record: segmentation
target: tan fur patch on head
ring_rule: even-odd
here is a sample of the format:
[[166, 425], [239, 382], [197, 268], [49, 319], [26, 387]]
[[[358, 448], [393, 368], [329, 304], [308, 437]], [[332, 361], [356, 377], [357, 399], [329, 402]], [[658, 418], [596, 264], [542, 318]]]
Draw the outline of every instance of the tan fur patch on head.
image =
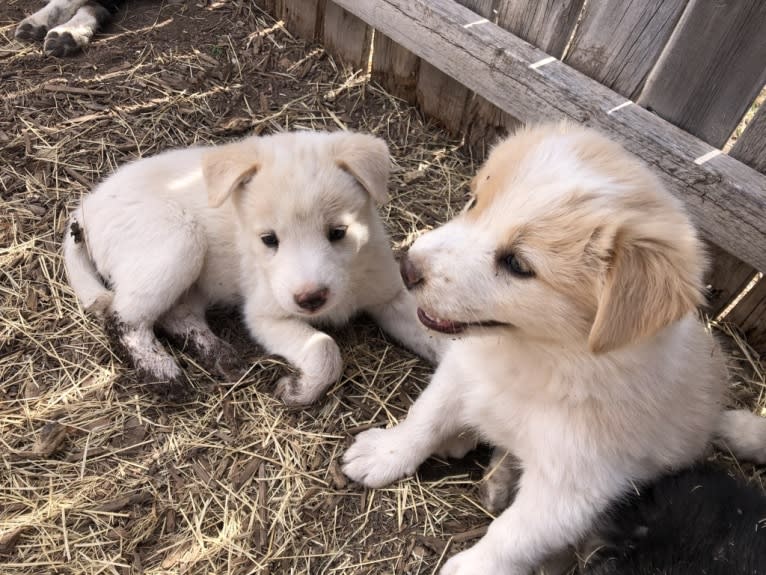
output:
[[551, 124], [532, 128], [528, 127], [521, 128], [513, 135], [499, 143], [493, 150], [485, 163], [471, 182], [471, 191], [477, 198], [475, 207], [471, 209], [468, 215], [469, 219], [479, 219], [484, 211], [490, 209], [494, 202], [495, 198], [506, 190], [517, 168], [522, 165], [527, 157], [534, 152], [537, 147], [548, 138], [561, 133], [567, 129], [567, 124]]

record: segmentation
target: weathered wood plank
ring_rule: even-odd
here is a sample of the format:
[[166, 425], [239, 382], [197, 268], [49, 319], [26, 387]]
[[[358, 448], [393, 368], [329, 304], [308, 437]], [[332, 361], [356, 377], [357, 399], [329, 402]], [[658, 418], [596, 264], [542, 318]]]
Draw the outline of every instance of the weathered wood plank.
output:
[[636, 97], [647, 75], [659, 57], [686, 5], [689, 0], [642, 0], [622, 2], [590, 2], [586, 8], [565, 61], [573, 67], [632, 100]]
[[370, 38], [371, 30], [369, 26], [357, 17], [351, 14], [333, 2], [328, 1], [325, 7], [322, 40], [327, 51], [348, 65], [357, 68], [367, 69], [370, 47]]
[[739, 137], [732, 148], [730, 155], [747, 164], [753, 168], [763, 173], [766, 173], [766, 101], [757, 111], [754, 117], [743, 133]]
[[416, 103], [416, 90], [420, 61], [418, 57], [377, 30], [373, 42], [372, 78], [383, 86], [390, 93], [411, 103]]
[[[515, 0], [511, 2], [498, 2], [496, 24], [552, 55], [558, 57], [562, 55], [583, 4], [583, 0]], [[492, 104], [483, 97], [473, 94], [464, 110], [463, 127], [467, 141], [479, 158], [485, 156], [490, 145], [499, 138], [514, 130], [521, 122]]]
[[324, 8], [325, 0], [276, 0], [276, 17], [284, 21], [287, 28], [291, 33], [296, 35], [305, 40], [311, 41], [315, 40], [318, 36]]
[[[656, 71], [639, 101], [645, 105], [666, 106], [670, 97], [675, 111], [656, 110], [676, 124], [681, 117], [676, 114], [691, 112], [683, 121], [683, 126], [690, 132], [701, 136], [717, 146], [722, 146], [751, 100], [751, 92], [757, 92], [764, 79], [736, 61], [754, 57], [752, 65], [765, 71], [763, 60], [766, 55], [766, 40], [762, 31], [756, 32], [752, 26], [758, 22], [757, 12], [749, 30], [741, 29], [752, 14], [753, 6], [743, 2], [732, 3], [691, 2], [688, 7]], [[718, 300], [714, 309], [720, 311], [736, 298], [755, 272], [754, 268], [722, 250], [713, 261], [710, 280]], [[730, 114], [722, 120], [716, 117], [715, 105]], [[696, 85], [689, 82], [689, 77], [677, 76], [677, 69], [695, 77]], [[737, 94], [739, 101], [732, 99], [732, 94], [721, 90], [728, 84]], [[666, 83], [668, 74], [679, 81], [681, 86]], [[748, 34], [759, 39], [754, 42], [739, 36]], [[760, 11], [760, 19], [763, 24], [766, 12]]]
[[438, 119], [446, 129], [454, 134], [460, 132], [463, 121], [463, 116], [470, 94], [470, 90], [434, 66], [425, 61], [421, 61], [419, 71], [416, 89], [416, 100], [419, 108], [426, 114]]
[[766, 81], [766, 2], [759, 0], [691, 0], [655, 67], [649, 75], [638, 102], [671, 122], [717, 147], [722, 147]]
[[761, 278], [754, 288], [744, 296], [738, 304], [724, 319], [739, 326], [742, 330], [749, 344], [761, 354], [766, 353], [766, 317], [766, 278]]
[[487, 156], [492, 145], [522, 125], [521, 121], [508, 114], [478, 94], [472, 94], [467, 103], [463, 115], [462, 129], [466, 141], [474, 157], [479, 161]]
[[[583, 4], [583, 0], [516, 0], [504, 2], [498, 9], [497, 24], [522, 39], [536, 46], [549, 54], [558, 58], [562, 56]], [[616, 8], [610, 3], [612, 10]]]
[[742, 262], [716, 245], [706, 242], [706, 246], [712, 266], [705, 280], [708, 292], [707, 310], [711, 317], [716, 317], [747, 287], [757, 272], [750, 266]]
[[[766, 280], [762, 279], [758, 287], [746, 295], [733, 309], [729, 321], [737, 322], [750, 337], [750, 342], [761, 354], [766, 354]], [[734, 157], [760, 171], [766, 173], [766, 105], [762, 104], [745, 130], [737, 140], [730, 153]], [[747, 264], [740, 262], [738, 268], [732, 271], [732, 277], [742, 276], [747, 272], [755, 273], [754, 269]]]
[[[464, 113], [471, 97], [471, 91], [467, 88], [437, 68], [425, 62], [420, 65], [416, 94], [419, 107], [426, 113], [440, 120], [448, 130], [454, 133], [460, 132], [464, 124]], [[491, 17], [494, 4], [494, 0], [455, 0], [475, 13], [468, 26], [482, 26], [484, 21]]]
[[494, 25], [465, 26], [475, 20], [475, 14], [451, 0], [336, 0], [344, 7], [433, 65], [474, 90], [510, 114], [526, 122], [566, 119], [600, 128], [654, 168], [671, 192], [682, 198], [703, 234], [721, 247], [761, 270], [766, 270], [766, 227], [763, 215], [766, 211], [766, 176], [723, 154], [719, 154], [707, 144], [640, 107], [577, 71], [557, 61], [549, 61], [545, 53]]

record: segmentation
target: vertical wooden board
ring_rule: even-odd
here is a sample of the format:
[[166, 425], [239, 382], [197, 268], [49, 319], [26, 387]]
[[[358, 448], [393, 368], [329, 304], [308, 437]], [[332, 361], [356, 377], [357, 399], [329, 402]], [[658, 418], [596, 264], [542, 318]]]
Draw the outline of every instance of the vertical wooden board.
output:
[[465, 134], [466, 141], [476, 159], [480, 160], [486, 157], [492, 145], [522, 125], [522, 122], [495, 106], [479, 95], [473, 94], [469, 99], [463, 114], [463, 124], [462, 129]]
[[743, 332], [749, 344], [764, 357], [766, 357], [766, 278], [761, 278], [752, 290], [746, 294], [733, 310], [726, 316], [725, 321], [735, 323]]
[[337, 57], [347, 64], [355, 68], [367, 69], [367, 60], [369, 56], [371, 30], [368, 25], [352, 14], [348, 12], [333, 2], [328, 1], [325, 7], [323, 33], [323, 43], [328, 52]]
[[[435, 67], [425, 62], [421, 62], [416, 91], [417, 102], [421, 109], [426, 113], [440, 120], [450, 132], [456, 133], [460, 131], [464, 124], [464, 112], [471, 96], [470, 90]], [[458, 3], [476, 12], [478, 20], [472, 25], [482, 25], [482, 20], [492, 18], [495, 0], [457, 0]]]
[[766, 173], [766, 102], [764, 102], [757, 111], [750, 123], [734, 144], [730, 154], [732, 156], [762, 173]]
[[427, 62], [421, 60], [416, 90], [416, 98], [419, 106], [423, 112], [438, 119], [451, 133], [458, 133], [462, 128], [464, 111], [470, 94], [470, 90]]
[[276, 0], [276, 16], [280, 19], [284, 21], [288, 31], [307, 41], [312, 41], [316, 39], [318, 35], [319, 24], [321, 23], [325, 0]]
[[705, 283], [708, 292], [707, 305], [707, 310], [710, 316], [714, 318], [718, 316], [748, 285], [757, 272], [750, 266], [744, 263], [721, 248], [709, 242], [705, 242], [711, 264], [711, 268], [705, 279]]
[[762, 0], [690, 0], [688, 5], [654, 69], [650, 72], [638, 103], [671, 122], [717, 147], [722, 147], [766, 80], [766, 3]]
[[[766, 80], [766, 34], [762, 31], [766, 25], [766, 4], [760, 0], [690, 0], [654, 69], [650, 73], [637, 102], [668, 120], [717, 147], [722, 147]], [[742, 291], [744, 281], [755, 273], [754, 268], [723, 251], [714, 260], [710, 280], [718, 300], [715, 306], [720, 312]]]
[[505, 0], [498, 9], [497, 22], [500, 26], [555, 57], [561, 58], [572, 31], [576, 23], [583, 4], [583, 0]]
[[380, 32], [376, 30], [373, 42], [372, 73], [372, 78], [383, 86], [390, 93], [411, 103], [416, 102], [416, 90], [420, 61], [418, 57]]
[[277, 15], [276, 11], [277, 9], [277, 0], [258, 0], [257, 5], [264, 11], [273, 16]]
[[626, 2], [605, 1], [588, 3], [565, 60], [568, 64], [628, 98], [635, 98], [679, 20], [688, 0], [643, 0]]

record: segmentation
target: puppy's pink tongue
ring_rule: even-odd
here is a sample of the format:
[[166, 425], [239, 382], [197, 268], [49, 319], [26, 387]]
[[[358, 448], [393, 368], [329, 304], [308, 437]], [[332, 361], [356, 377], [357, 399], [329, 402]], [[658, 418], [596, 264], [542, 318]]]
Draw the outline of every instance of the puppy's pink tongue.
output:
[[444, 333], [453, 334], [458, 333], [464, 330], [465, 324], [460, 323], [433, 317], [429, 315], [419, 307], [417, 311], [419, 320], [427, 327], [430, 329]]

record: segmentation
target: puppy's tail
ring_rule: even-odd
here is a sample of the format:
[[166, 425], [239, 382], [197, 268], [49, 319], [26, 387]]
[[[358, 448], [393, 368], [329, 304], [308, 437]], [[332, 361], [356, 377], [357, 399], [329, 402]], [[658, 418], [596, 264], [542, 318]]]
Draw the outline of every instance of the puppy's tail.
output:
[[110, 307], [114, 294], [106, 288], [94, 264], [89, 255], [86, 243], [85, 231], [81, 225], [82, 217], [79, 209], [71, 216], [63, 244], [63, 252], [66, 271], [69, 282], [86, 311], [102, 314]]
[[728, 410], [721, 413], [715, 440], [716, 445], [726, 450], [730, 450], [736, 457], [762, 464], [766, 464], [766, 418], [754, 414], [747, 410]]

